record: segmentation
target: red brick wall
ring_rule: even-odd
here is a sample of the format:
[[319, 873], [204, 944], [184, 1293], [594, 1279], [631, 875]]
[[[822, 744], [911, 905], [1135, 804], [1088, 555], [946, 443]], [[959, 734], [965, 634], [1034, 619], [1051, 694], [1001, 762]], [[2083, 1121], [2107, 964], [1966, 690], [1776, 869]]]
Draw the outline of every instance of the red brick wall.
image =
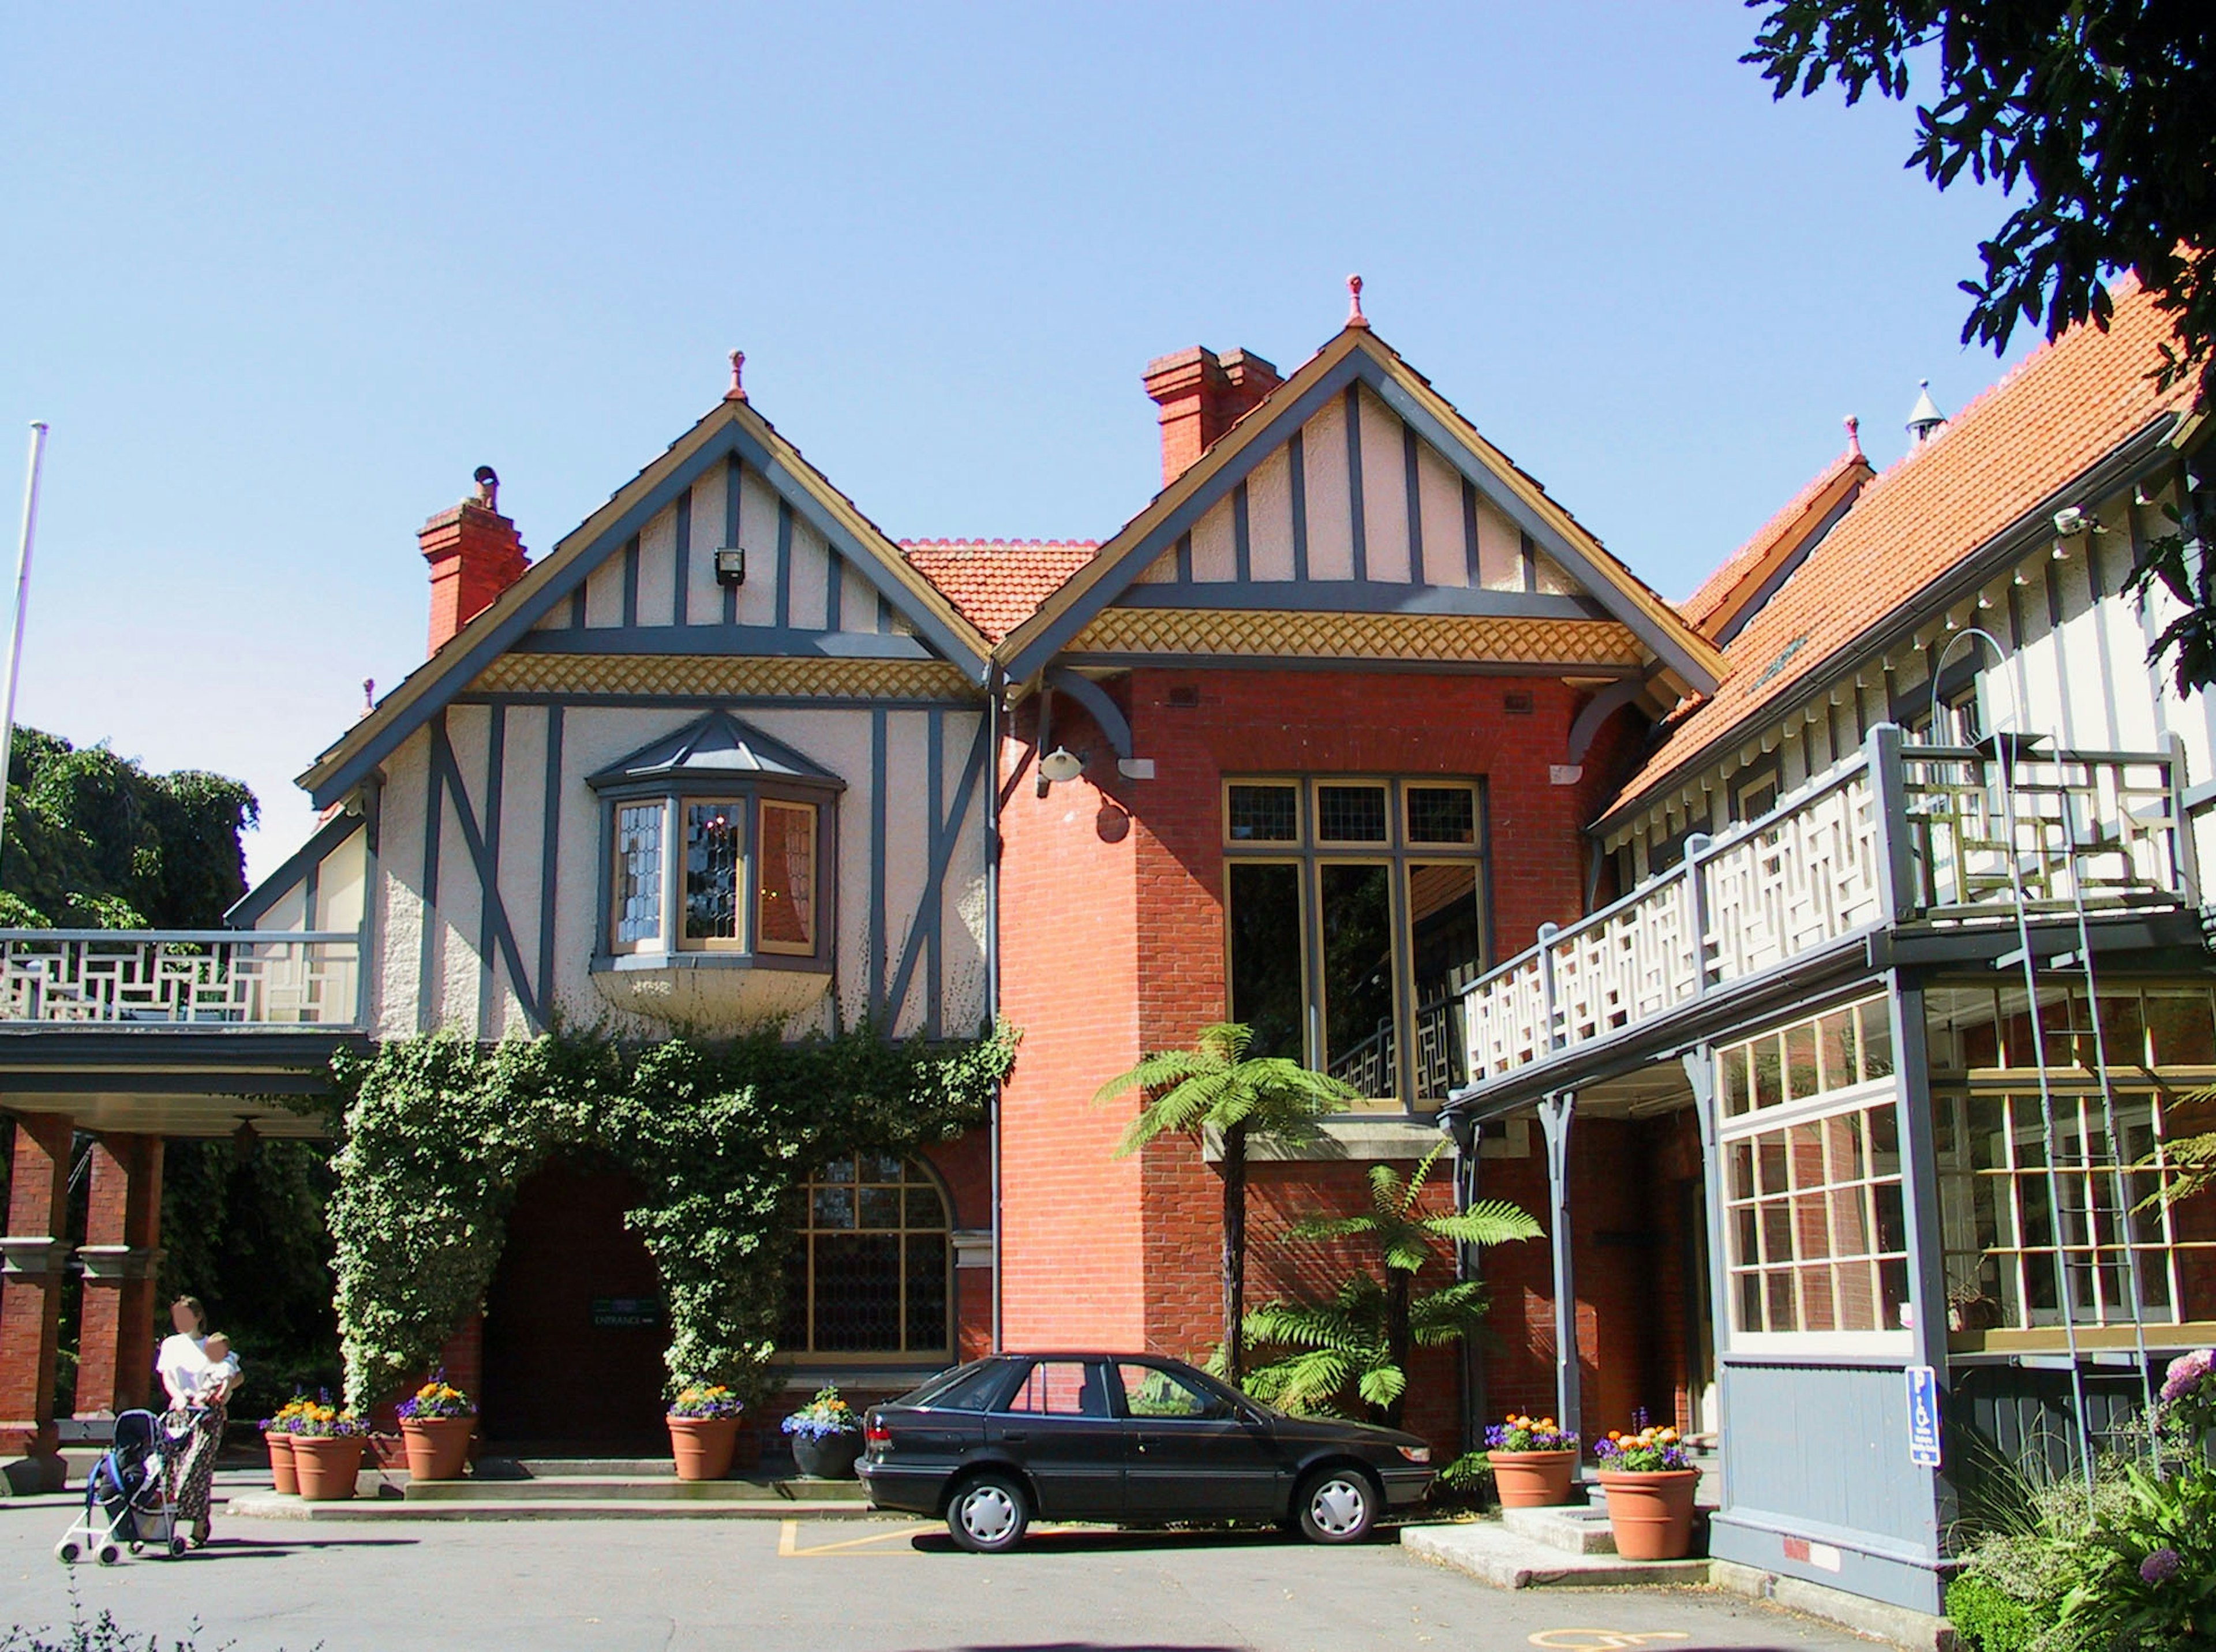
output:
[[[1138, 1180], [1108, 1152], [1131, 1102], [1105, 1116], [1086, 1104], [1093, 1090], [1147, 1049], [1181, 1044], [1225, 1012], [1221, 784], [1224, 774], [1368, 772], [1484, 777], [1487, 785], [1490, 894], [1497, 956], [1528, 946], [1542, 921], [1568, 922], [1582, 912], [1586, 869], [1581, 833], [1636, 729], [1618, 718], [1594, 745], [1579, 785], [1550, 783], [1583, 694], [1557, 681], [1472, 676], [1273, 671], [1142, 671], [1111, 687], [1128, 706], [1136, 754], [1155, 761], [1156, 779], [1130, 783], [1117, 776], [1105, 740], [1065, 698], [1056, 702], [1055, 741], [1096, 753], [1084, 777], [1036, 799], [1028, 773], [1003, 812], [1003, 1003], [1025, 1036], [1006, 1108], [1006, 1311], [1012, 1347], [1132, 1342], [1183, 1355], [1203, 1355], [1220, 1337], [1220, 1179], [1189, 1142], [1162, 1141], [1143, 1154]], [[1510, 1347], [1499, 1361], [1503, 1391], [1535, 1389], [1530, 1403], [1552, 1406], [1551, 1287], [1546, 1250], [1535, 1244], [1494, 1254], [1496, 1322]], [[1346, 1203], [1363, 1198], [1359, 1166], [1283, 1165], [1257, 1175], [1250, 1300], [1268, 1280], [1321, 1287], [1339, 1274], [1321, 1259], [1287, 1279], [1271, 1252], [1271, 1201]], [[1543, 1158], [1487, 1161], [1486, 1193], [1545, 1209]], [[1456, 1395], [1451, 1356], [1441, 1354], [1419, 1398], [1425, 1426], [1451, 1435]], [[1027, 752], [1037, 733], [1033, 709], [1012, 729], [1012, 755]], [[1509, 695], [1530, 696], [1530, 714], [1508, 713]], [[1172, 705], [1173, 690], [1198, 697], [1197, 705]]]
[[[1145, 1280], [1155, 1269], [1142, 1248], [1139, 1162], [1111, 1157], [1130, 1107], [1093, 1108], [1090, 1099], [1105, 1080], [1130, 1067], [1139, 1053], [1138, 980], [1154, 963], [1141, 957], [1136, 902], [1138, 831], [1114, 801], [1083, 781], [1056, 785], [1038, 799], [1032, 764], [1017, 778], [1003, 811], [1000, 900], [1002, 1008], [1024, 1038], [1002, 1103], [1003, 1299], [1005, 1343], [1013, 1349], [1094, 1346], [1129, 1348], [1146, 1342]], [[1105, 753], [1107, 745], [1065, 696], [1056, 702], [1055, 740]], [[999, 765], [1003, 786], [1037, 741], [1037, 702], [1023, 712]], [[1103, 757], [1091, 772], [1111, 767]]]
[[[0, 1454], [51, 1452], [56, 1445], [52, 1419], [63, 1276], [58, 1271], [38, 1275], [10, 1274], [0, 1282]], [[67, 1182], [73, 1133], [70, 1120], [61, 1115], [24, 1114], [16, 1115], [9, 1187], [8, 1237], [64, 1237], [67, 1218]]]

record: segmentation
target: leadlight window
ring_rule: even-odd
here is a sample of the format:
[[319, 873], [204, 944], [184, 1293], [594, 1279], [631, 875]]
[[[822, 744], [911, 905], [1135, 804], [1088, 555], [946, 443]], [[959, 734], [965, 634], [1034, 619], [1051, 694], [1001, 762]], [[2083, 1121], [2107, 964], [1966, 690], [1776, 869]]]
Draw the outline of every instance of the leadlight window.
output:
[[1352, 1084], [1371, 1104], [1433, 1106], [1462, 1082], [1464, 1053], [1456, 1028], [1460, 992], [1482, 971], [1487, 950], [1484, 817], [1479, 783], [1437, 778], [1333, 777], [1232, 779], [1224, 789], [1227, 962], [1231, 1017], [1254, 1029], [1254, 1053], [1299, 1059]]
[[658, 802], [620, 805], [616, 811], [612, 902], [614, 918], [613, 948], [619, 951], [631, 951], [660, 942], [662, 884], [662, 854], [663, 807]]
[[[822, 810], [815, 803], [742, 793], [721, 797], [691, 795], [619, 798], [612, 804], [607, 950], [632, 955], [672, 950], [814, 957], [822, 952]], [[673, 863], [663, 846], [674, 838], [681, 846]], [[674, 943], [663, 914], [676, 913]]]
[[1888, 1347], [1902, 1342], [1908, 1297], [1907, 1244], [1898, 1107], [1887, 1001], [1881, 996], [1806, 1018], [1717, 1051], [1729, 1300], [1735, 1346], [1782, 1346]]
[[951, 1242], [948, 1208], [936, 1181], [918, 1164], [891, 1154], [865, 1153], [830, 1160], [794, 1190], [791, 1207], [795, 1250], [787, 1267], [787, 1304], [779, 1350], [785, 1354], [946, 1358], [951, 1352]]

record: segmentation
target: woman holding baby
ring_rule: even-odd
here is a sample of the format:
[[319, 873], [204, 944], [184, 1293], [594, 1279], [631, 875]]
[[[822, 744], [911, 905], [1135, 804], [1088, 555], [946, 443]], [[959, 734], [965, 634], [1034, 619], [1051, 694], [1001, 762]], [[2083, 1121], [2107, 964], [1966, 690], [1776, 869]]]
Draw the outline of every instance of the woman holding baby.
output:
[[171, 1460], [171, 1495], [178, 1523], [190, 1526], [190, 1540], [195, 1548], [206, 1545], [211, 1531], [210, 1506], [212, 1477], [228, 1418], [226, 1403], [241, 1382], [239, 1364], [223, 1333], [207, 1331], [205, 1311], [198, 1299], [186, 1295], [170, 1305], [174, 1334], [163, 1341], [157, 1357], [157, 1366], [171, 1405], [163, 1422], [179, 1445]]

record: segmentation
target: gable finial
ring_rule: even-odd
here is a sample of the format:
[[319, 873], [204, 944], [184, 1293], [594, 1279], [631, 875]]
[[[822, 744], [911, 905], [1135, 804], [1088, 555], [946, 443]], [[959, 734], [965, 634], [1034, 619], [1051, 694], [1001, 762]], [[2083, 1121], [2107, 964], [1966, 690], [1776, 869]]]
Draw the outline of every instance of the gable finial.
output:
[[1347, 276], [1346, 284], [1350, 298], [1350, 310], [1345, 325], [1349, 328], [1369, 329], [1370, 323], [1362, 309], [1361, 299], [1363, 280], [1359, 273]]
[[1844, 422], [1848, 436], [1848, 450], [1850, 456], [1856, 459], [1862, 459], [1865, 457], [1859, 440], [1859, 420], [1857, 415], [1849, 415], [1844, 418]]
[[742, 384], [742, 370], [745, 359], [743, 351], [734, 348], [729, 353], [730, 370], [730, 384], [723, 399], [729, 401], [747, 402], [748, 398]]

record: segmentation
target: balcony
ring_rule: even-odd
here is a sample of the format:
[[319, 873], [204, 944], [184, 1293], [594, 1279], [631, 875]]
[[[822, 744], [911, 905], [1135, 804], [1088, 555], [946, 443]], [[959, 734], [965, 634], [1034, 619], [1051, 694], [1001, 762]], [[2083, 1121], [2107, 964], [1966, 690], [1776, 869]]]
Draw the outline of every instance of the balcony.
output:
[[354, 931], [153, 931], [85, 930], [0, 930], [0, 1026], [13, 1033], [37, 1027], [120, 1028], [154, 1025], [341, 1030], [360, 1026], [360, 937]]
[[1542, 928], [1539, 943], [1474, 982], [1462, 998], [1470, 1079], [1457, 1102], [1527, 1094], [1653, 1059], [1706, 1008], [1746, 1003], [1827, 967], [1874, 967], [1880, 942], [1917, 942], [1925, 960], [1942, 958], [1975, 933], [1997, 951], [2022, 914], [2026, 924], [2113, 926], [2118, 918], [2184, 915], [2181, 932], [2196, 932], [2197, 885], [2182, 795], [2185, 769], [2182, 752], [2036, 752], [2020, 740], [1975, 748], [1903, 744], [1899, 730], [1882, 726], [1860, 751], [1784, 799], [1771, 812], [1714, 840], [1695, 836], [1678, 865], [1573, 926]]

